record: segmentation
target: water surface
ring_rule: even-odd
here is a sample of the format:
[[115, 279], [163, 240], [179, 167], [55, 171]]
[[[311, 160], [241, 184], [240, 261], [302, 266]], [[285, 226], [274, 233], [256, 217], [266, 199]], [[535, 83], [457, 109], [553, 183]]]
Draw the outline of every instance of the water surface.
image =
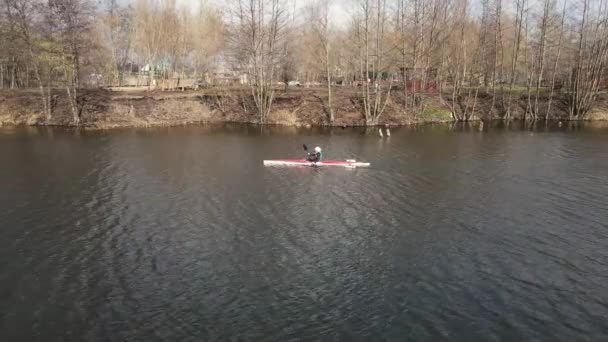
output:
[[[390, 139], [379, 139], [376, 130], [314, 130], [249, 126], [197, 127], [85, 132], [59, 129], [3, 128], [0, 132], [0, 341], [306, 341], [321, 340], [458, 341], [491, 340], [593, 341], [608, 340], [608, 130], [589, 127], [544, 129], [491, 128], [482, 133], [467, 127], [433, 126], [393, 129]], [[302, 157], [301, 143], [324, 146], [326, 158], [354, 158], [373, 163], [370, 169], [267, 168], [261, 160]]]

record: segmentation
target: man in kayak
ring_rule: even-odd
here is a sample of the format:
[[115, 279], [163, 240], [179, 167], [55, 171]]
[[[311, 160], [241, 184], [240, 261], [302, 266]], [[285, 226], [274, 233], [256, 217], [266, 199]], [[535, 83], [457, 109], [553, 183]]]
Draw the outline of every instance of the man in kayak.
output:
[[307, 161], [314, 162], [314, 163], [319, 162], [321, 161], [323, 156], [322, 154], [322, 150], [318, 145], [316, 148], [315, 146], [314, 152], [309, 153], [307, 157]]

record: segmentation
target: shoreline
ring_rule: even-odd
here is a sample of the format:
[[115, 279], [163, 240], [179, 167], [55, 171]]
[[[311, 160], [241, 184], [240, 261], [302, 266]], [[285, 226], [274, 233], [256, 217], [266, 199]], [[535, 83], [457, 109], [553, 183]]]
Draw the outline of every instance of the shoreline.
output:
[[[425, 124], [461, 122], [455, 120], [446, 100], [439, 95], [420, 95], [418, 107], [409, 107], [396, 91], [385, 112], [375, 126], [366, 124], [356, 88], [336, 89], [333, 108], [336, 113], [334, 123], [328, 120], [324, 88], [311, 89], [301, 88], [278, 91], [271, 111], [263, 124], [259, 119], [253, 103], [249, 102], [245, 88], [223, 89], [219, 88], [194, 91], [113, 91], [106, 89], [82, 89], [79, 98], [79, 124], [75, 126], [73, 116], [64, 92], [58, 89], [52, 91], [53, 111], [50, 121], [44, 117], [39, 95], [34, 89], [0, 91], [0, 127], [8, 125], [77, 128], [89, 130], [102, 130], [124, 128], [170, 127], [207, 124], [246, 124], [308, 128], [317, 127], [339, 128], [354, 127], [399, 127]], [[495, 111], [493, 98], [479, 97], [475, 102], [477, 111], [465, 122], [545, 122], [545, 118], [534, 120], [530, 118], [523, 120], [524, 98], [517, 98], [513, 101], [512, 116], [507, 120]], [[589, 115], [581, 119], [569, 120], [565, 108], [555, 105], [548, 122], [565, 122], [608, 121], [608, 101], [600, 101]]]
[[98, 126], [37, 124], [33, 125], [6, 123], [0, 123], [0, 132], [4, 130], [34, 129], [39, 130], [54, 129], [77, 132], [118, 132], [128, 130], [152, 130], [178, 128], [193, 128], [202, 127], [210, 129], [222, 129], [228, 127], [246, 126], [253, 128], [267, 130], [274, 130], [278, 132], [294, 132], [298, 131], [305, 132], [319, 132], [337, 130], [346, 130], [365, 131], [369, 134], [378, 135], [378, 130], [387, 128], [394, 129], [406, 129], [421, 130], [436, 127], [443, 127], [450, 131], [454, 129], [480, 133], [497, 129], [501, 130], [530, 131], [539, 132], [544, 130], [557, 131], [577, 130], [582, 128], [597, 129], [603, 130], [608, 129], [608, 120], [576, 120], [566, 121], [552, 120], [546, 121], [542, 120], [532, 121], [491, 119], [491, 121], [484, 121], [481, 127], [479, 118], [478, 120], [465, 122], [460, 121], [438, 122], [420, 122], [401, 125], [377, 126], [371, 126], [353, 125], [349, 126], [311, 125], [265, 124], [246, 122], [198, 122], [163, 124], [144, 125]]

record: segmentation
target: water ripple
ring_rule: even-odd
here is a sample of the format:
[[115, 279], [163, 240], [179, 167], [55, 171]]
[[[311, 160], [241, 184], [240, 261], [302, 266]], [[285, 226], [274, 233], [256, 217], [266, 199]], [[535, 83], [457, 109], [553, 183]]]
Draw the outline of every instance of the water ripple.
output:
[[[291, 135], [274, 128], [262, 131], [238, 126], [223, 130], [200, 127], [101, 133], [30, 135], [25, 139], [15, 131], [1, 136], [0, 161], [0, 180], [4, 195], [0, 199], [0, 302], [4, 310], [0, 320], [0, 340], [14, 341], [61, 340], [188, 341], [251, 340], [259, 341], [360, 340], [388, 341], [403, 340], [549, 340], [554, 341], [605, 340], [608, 335], [608, 226], [605, 219], [608, 215], [607, 138], [583, 130], [575, 133], [468, 132], [435, 127], [417, 130], [395, 129], [390, 139], [378, 140], [377, 135], [360, 131]], [[325, 146], [331, 155], [371, 161], [370, 169], [292, 168], [263, 168], [262, 159], [300, 156], [300, 141]]]

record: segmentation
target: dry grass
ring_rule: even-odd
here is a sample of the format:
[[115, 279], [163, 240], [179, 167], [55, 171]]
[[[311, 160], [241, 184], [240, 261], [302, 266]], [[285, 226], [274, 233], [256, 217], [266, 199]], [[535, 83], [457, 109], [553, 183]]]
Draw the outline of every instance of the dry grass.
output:
[[290, 110], [279, 110], [271, 112], [268, 118], [268, 123], [272, 124], [291, 125], [296, 125], [298, 122], [298, 118], [295, 112]]
[[[130, 89], [116, 92], [101, 89], [93, 90], [82, 90], [79, 101], [83, 104], [81, 122], [84, 127], [160, 126], [207, 122], [232, 122], [259, 123], [259, 117], [250, 94], [244, 89], [205, 89], [198, 91], [151, 91]], [[267, 121], [271, 124], [294, 125], [329, 125], [327, 91], [323, 88], [291, 88], [287, 92], [278, 91]], [[48, 122], [43, 119], [39, 94], [33, 90], [0, 91], [0, 123], [15, 124], [69, 125], [72, 119], [69, 104], [64, 91], [58, 89], [53, 91], [54, 101], [53, 118]], [[416, 107], [410, 104], [405, 108], [402, 91], [393, 93], [379, 124], [400, 125], [420, 122], [451, 121], [451, 113], [437, 95], [421, 95]], [[356, 126], [365, 124], [360, 89], [336, 87], [334, 91], [333, 106], [335, 117], [334, 126]], [[502, 117], [497, 101], [492, 107], [492, 97], [481, 93], [475, 106], [475, 116], [487, 120]], [[588, 120], [608, 120], [608, 98], [600, 95], [595, 109], [587, 116]], [[513, 97], [511, 111], [514, 119], [521, 118], [527, 103], [524, 98]], [[557, 99], [553, 103], [552, 118], [562, 118], [568, 115]], [[546, 107], [546, 99], [542, 99], [540, 108]], [[468, 99], [471, 107], [472, 100]]]

